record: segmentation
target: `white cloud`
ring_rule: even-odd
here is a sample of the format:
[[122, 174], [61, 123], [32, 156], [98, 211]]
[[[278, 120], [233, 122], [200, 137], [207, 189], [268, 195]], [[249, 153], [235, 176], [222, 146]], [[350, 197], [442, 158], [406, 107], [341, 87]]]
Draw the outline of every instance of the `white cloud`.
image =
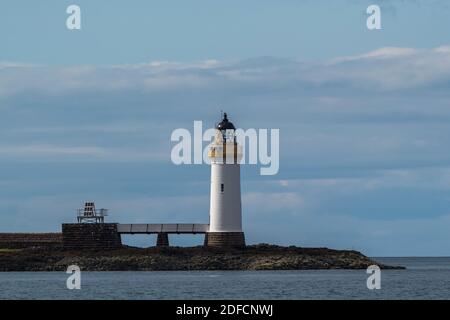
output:
[[[443, 252], [432, 248], [447, 239], [442, 226], [449, 221], [442, 213], [448, 203], [448, 191], [450, 187], [450, 152], [448, 146], [450, 111], [450, 46], [442, 46], [434, 49], [384, 48], [363, 54], [324, 61], [297, 61], [288, 59], [262, 58], [228, 62], [208, 61], [189, 63], [158, 61], [143, 64], [102, 67], [89, 66], [71, 67], [28, 66], [3, 68], [0, 74], [0, 155], [6, 178], [0, 185], [3, 196], [0, 205], [4, 223], [7, 211], [18, 208], [19, 216], [7, 219], [22, 223], [32, 221], [41, 214], [40, 208], [57, 204], [40, 226], [54, 226], [67, 217], [72, 218], [71, 210], [93, 194], [100, 205], [111, 209], [120, 222], [175, 222], [206, 221], [208, 213], [208, 175], [200, 179], [193, 167], [162, 168], [161, 161], [170, 162], [170, 132], [177, 127], [191, 128], [194, 120], [202, 119], [212, 125], [222, 108], [232, 114], [236, 125], [244, 127], [280, 128], [280, 175], [273, 180], [264, 180], [260, 177], [244, 181], [243, 196], [244, 213], [249, 239], [289, 244], [355, 247], [376, 254], [387, 245], [405, 240], [417, 245], [416, 236], [423, 239], [423, 249], [416, 252]], [[91, 172], [110, 161], [123, 161], [103, 168], [88, 192], [82, 186], [89, 177], [83, 174], [83, 168], [91, 168]], [[60, 175], [67, 168], [73, 168], [69, 191]], [[33, 165], [23, 169], [11, 163], [18, 159], [26, 159]], [[45, 161], [56, 161], [61, 168], [55, 171]], [[389, 252], [401, 253], [398, 246], [390, 247]], [[36, 194], [52, 195], [47, 198], [35, 197]], [[426, 210], [414, 208], [425, 203]], [[436, 230], [436, 234], [427, 233], [425, 229]], [[145, 161], [137, 167], [135, 160]], [[426, 192], [425, 199], [417, 196]]]
[[33, 64], [19, 62], [7, 61], [0, 61], [0, 69], [15, 68], [27, 68], [36, 67], [39, 65]]
[[[131, 65], [119, 65], [107, 67], [82, 66], [70, 67], [49, 67], [29, 65], [25, 68], [9, 69], [0, 76], [0, 95], [5, 96], [29, 91], [56, 94], [78, 91], [98, 91], [105, 92], [121, 90], [184, 90], [188, 88], [206, 88], [216, 85], [232, 85], [235, 81], [272, 89], [288, 85], [305, 86], [343, 85], [352, 90], [358, 88], [380, 90], [392, 90], [414, 88], [432, 85], [441, 82], [447, 85], [450, 80], [450, 46], [442, 46], [437, 48], [427, 49], [403, 48], [388, 47], [354, 56], [340, 57], [326, 61], [312, 62], [305, 61], [301, 62], [287, 59], [263, 58], [238, 61], [220, 62], [216, 60], [209, 60], [191, 63], [160, 61]], [[23, 66], [12, 62], [0, 64], [2, 67]]]
[[242, 201], [244, 206], [250, 207], [253, 215], [258, 216], [258, 213], [263, 212], [267, 212], [269, 211], [276, 215], [285, 210], [289, 213], [301, 214], [305, 209], [305, 202], [303, 198], [298, 194], [294, 192], [253, 192], [249, 193], [244, 193]]
[[0, 154], [3, 156], [7, 156], [16, 155], [25, 156], [48, 155], [82, 155], [99, 156], [104, 155], [105, 151], [101, 148], [93, 147], [66, 147], [47, 145], [28, 145], [24, 146], [0, 146]]
[[4, 159], [40, 159], [53, 160], [57, 159], [75, 160], [87, 160], [118, 161], [161, 161], [168, 160], [167, 154], [159, 150], [148, 150], [124, 148], [110, 148], [91, 146], [62, 146], [43, 144], [36, 144], [32, 145], [0, 145], [0, 156]]
[[[277, 181], [279, 185], [283, 187], [286, 193], [290, 195], [294, 198], [297, 197], [296, 192], [306, 195], [316, 194], [319, 192], [318, 197], [325, 198], [327, 193], [331, 191], [338, 193], [357, 194], [369, 191], [399, 188], [414, 188], [418, 186], [429, 189], [440, 190], [450, 190], [450, 166], [446, 167], [422, 167], [406, 169], [391, 169], [377, 170], [368, 176], [366, 171], [360, 176], [348, 176], [319, 178], [299, 178], [286, 179]], [[274, 182], [267, 181], [268, 186]], [[260, 199], [264, 198], [263, 194]], [[304, 203], [304, 200], [299, 203]]]
[[349, 62], [361, 60], [380, 59], [396, 59], [411, 56], [417, 54], [419, 50], [412, 48], [390, 47], [384, 47], [386, 48], [381, 48], [370, 52], [359, 55], [347, 56], [335, 58], [330, 61], [330, 65], [334, 64], [338, 64], [344, 62]]

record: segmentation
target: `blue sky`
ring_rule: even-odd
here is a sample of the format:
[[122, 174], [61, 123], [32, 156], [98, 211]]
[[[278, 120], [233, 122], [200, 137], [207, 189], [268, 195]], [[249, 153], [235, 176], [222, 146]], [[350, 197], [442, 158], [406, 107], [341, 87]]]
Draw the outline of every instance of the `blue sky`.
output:
[[[280, 173], [275, 176], [260, 176], [258, 167], [244, 166], [242, 183], [244, 226], [249, 244], [263, 242], [356, 249], [370, 255], [450, 255], [447, 245], [450, 241], [450, 92], [450, 7], [445, 1], [378, 1], [382, 9], [382, 31], [367, 31], [365, 10], [372, 1], [322, 1], [132, 1], [76, 1], [2, 1], [0, 16], [0, 231], [59, 231], [60, 222], [73, 221], [75, 209], [90, 199], [111, 211], [110, 222], [207, 222], [209, 206], [209, 169], [207, 165], [175, 166], [170, 161], [170, 133], [177, 128], [192, 128], [194, 119], [213, 125], [223, 108], [236, 124], [243, 128], [280, 128]], [[82, 12], [82, 31], [68, 31], [65, 27], [66, 7], [73, 3], [80, 5]], [[202, 238], [177, 236], [171, 242], [182, 245], [199, 244]], [[127, 237], [126, 243], [144, 245], [153, 243], [150, 237]]]
[[[190, 61], [212, 59], [241, 59], [265, 56], [312, 59], [331, 58], [336, 56], [362, 53], [387, 46], [410, 47], [435, 47], [449, 41], [448, 24], [450, 4], [440, 0], [388, 1], [343, 0], [333, 1], [293, 0], [275, 1], [271, 0], [223, 1], [194, 0], [190, 1], [158, 1], [136, 0], [129, 2], [121, 0], [74, 1], [52, 0], [33, 1], [23, 0], [6, 0], [1, 3], [0, 35], [2, 42], [2, 59], [25, 62], [62, 65], [87, 64], [103, 65], [146, 62], [150, 60]], [[382, 23], [384, 30], [379, 32], [369, 32], [365, 27], [367, 6], [376, 2], [383, 8]], [[69, 32], [65, 26], [67, 6], [75, 3], [82, 8], [82, 32]]]

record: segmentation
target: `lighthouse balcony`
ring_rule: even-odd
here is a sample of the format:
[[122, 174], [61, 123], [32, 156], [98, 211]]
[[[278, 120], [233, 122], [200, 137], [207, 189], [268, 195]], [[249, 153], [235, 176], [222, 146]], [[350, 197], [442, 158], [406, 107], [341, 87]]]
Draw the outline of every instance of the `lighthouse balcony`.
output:
[[221, 158], [226, 157], [231, 159], [235, 156], [239, 159], [241, 159], [243, 154], [243, 150], [242, 146], [238, 145], [236, 145], [233, 143], [229, 143], [229, 144], [221, 145], [212, 146], [209, 151], [208, 153], [208, 157], [211, 158]]

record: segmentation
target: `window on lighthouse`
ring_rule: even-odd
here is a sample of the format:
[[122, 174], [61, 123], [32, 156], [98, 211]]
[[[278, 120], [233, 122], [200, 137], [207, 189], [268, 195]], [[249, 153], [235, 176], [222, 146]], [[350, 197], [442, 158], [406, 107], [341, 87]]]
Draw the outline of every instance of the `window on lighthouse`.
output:
[[221, 193], [225, 192], [224, 191], [224, 185], [222, 182], [221, 187]]

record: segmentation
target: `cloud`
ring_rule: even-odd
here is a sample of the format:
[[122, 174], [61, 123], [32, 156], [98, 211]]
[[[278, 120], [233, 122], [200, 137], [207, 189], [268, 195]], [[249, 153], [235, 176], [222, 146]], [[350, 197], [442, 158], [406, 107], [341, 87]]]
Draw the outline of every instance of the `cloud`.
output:
[[252, 216], [256, 217], [260, 215], [261, 212], [270, 212], [274, 215], [276, 215], [281, 211], [287, 210], [292, 213], [299, 214], [305, 210], [305, 202], [303, 198], [298, 194], [294, 192], [252, 192], [250, 193], [244, 193], [242, 201], [244, 206], [251, 208]]
[[[175, 166], [170, 162], [171, 132], [178, 128], [193, 129], [193, 120], [204, 120], [204, 128], [213, 126], [223, 109], [227, 111], [237, 126], [244, 128], [280, 128], [280, 173], [274, 177], [260, 177], [251, 165], [242, 167], [244, 221], [249, 242], [265, 241], [312, 246], [354, 247], [372, 254], [409, 252], [442, 254], [445, 250], [435, 249], [447, 239], [441, 226], [448, 221], [450, 150], [448, 145], [450, 134], [450, 45], [434, 48], [383, 48], [370, 52], [320, 61], [264, 57], [235, 61], [200, 61], [189, 63], [158, 61], [133, 65], [57, 67], [5, 63], [0, 73], [0, 163], [2, 170], [0, 181], [0, 222], [9, 228], [21, 229], [27, 222], [28, 230], [35, 228], [35, 217], [39, 216], [39, 230], [54, 230], [62, 220], [72, 219], [73, 210], [85, 200], [92, 199], [114, 212], [112, 219], [122, 222], [176, 222], [203, 221], [208, 218], [209, 166]], [[41, 208], [53, 207], [47, 215]]]
[[5, 156], [12, 156], [10, 155], [19, 156], [30, 157], [42, 155], [47, 155], [51, 156], [58, 155], [71, 155], [94, 156], [101, 156], [105, 154], [105, 150], [95, 147], [61, 147], [49, 145], [29, 145], [25, 146], [0, 146], [0, 155]]
[[0, 61], [0, 71], [1, 69], [14, 68], [29, 68], [36, 67], [39, 65], [25, 63], [9, 61]]
[[52, 159], [52, 161], [56, 160], [85, 161], [93, 160], [100, 161], [116, 162], [129, 161], [148, 161], [159, 162], [168, 160], [167, 154], [161, 152], [147, 151], [138, 149], [122, 148], [105, 148], [92, 146], [66, 146], [44, 145], [15, 145], [11, 146], [0, 145], [0, 156], [4, 159], [22, 159], [47, 160]]
[[[450, 186], [449, 168], [443, 169], [397, 170], [383, 171], [368, 177], [287, 180], [279, 188], [285, 192], [279, 193], [274, 190], [261, 194], [257, 201], [244, 201], [244, 213], [245, 227], [254, 242], [265, 242], [269, 241], [284, 245], [295, 244], [305, 246], [332, 246], [336, 248], [352, 248], [373, 256], [424, 255], [447, 255], [448, 251], [441, 245], [450, 239], [446, 228], [450, 218], [448, 190]], [[302, 200], [297, 202], [285, 205], [284, 197]], [[265, 182], [261, 188], [265, 190], [270, 189], [270, 182]], [[430, 196], [431, 191], [436, 197]], [[400, 190], [407, 190], [404, 194]]]
[[[191, 128], [194, 120], [215, 119], [220, 110], [224, 109], [239, 117], [239, 125], [243, 127], [276, 128], [281, 129], [281, 166], [287, 168], [295, 163], [302, 167], [361, 167], [381, 169], [420, 166], [441, 166], [449, 163], [450, 155], [442, 147], [449, 132], [450, 111], [448, 107], [450, 80], [450, 45], [429, 49], [405, 48], [381, 48], [371, 52], [321, 61], [299, 61], [292, 59], [264, 57], [235, 61], [208, 60], [189, 63], [158, 61], [133, 65], [97, 67], [93, 66], [63, 67], [32, 66], [8, 69], [0, 74], [0, 101], [3, 156], [32, 154], [39, 157], [71, 154], [89, 156], [90, 160], [119, 159], [168, 160], [170, 151], [170, 133], [178, 127]], [[208, 121], [205, 126], [214, 126], [214, 121]], [[300, 159], [298, 150], [302, 150]]]
[[448, 256], [448, 251], [443, 244], [450, 241], [446, 227], [450, 221], [450, 214], [437, 217], [410, 218], [391, 220], [376, 220], [356, 218], [349, 215], [343, 215], [332, 213], [326, 214], [314, 214], [298, 216], [294, 219], [284, 215], [277, 220], [249, 219], [245, 225], [251, 236], [252, 242], [270, 242], [282, 245], [289, 245], [294, 244], [306, 247], [332, 247], [338, 249], [352, 249], [360, 251], [369, 256]]
[[[359, 82], [366, 88], [373, 86], [380, 90], [388, 90], [426, 88], [433, 85], [437, 86], [440, 84], [448, 85], [450, 78], [450, 53], [447, 46], [430, 49], [424, 49], [420, 50], [408, 48], [384, 48], [362, 55], [347, 57], [342, 57], [334, 60], [333, 66], [335, 66], [334, 75], [338, 80], [345, 81], [352, 83]], [[325, 79], [325, 81], [330, 81], [330, 79]]]
[[[142, 197], [125, 195], [120, 199], [97, 195], [96, 199], [89, 198], [89, 192], [80, 194], [78, 199], [66, 195], [62, 196], [33, 196], [23, 200], [19, 203], [15, 200], [0, 198], [0, 212], [4, 207], [12, 211], [7, 218], [9, 224], [2, 224], [2, 231], [49, 231], [57, 231], [62, 221], [68, 223], [76, 221], [76, 208], [82, 208], [85, 201], [95, 201], [98, 208], [106, 208], [110, 211], [107, 220], [124, 223], [208, 223], [209, 215], [209, 199], [208, 195], [190, 196], [161, 196], [157, 197], [151, 196]], [[185, 212], [195, 213], [186, 217]], [[41, 216], [36, 220], [34, 216]]]
[[[395, 17], [397, 16], [398, 11], [401, 11], [407, 5], [423, 9], [423, 11], [427, 10], [429, 11], [442, 13], [450, 10], [449, 2], [445, 0], [378, 0], [376, 4], [380, 6], [383, 14], [387, 13]], [[361, 4], [361, 0], [348, 0], [350, 3], [359, 5]], [[374, 1], [370, 0], [365, 0], [366, 6], [374, 4]]]
[[[448, 85], [450, 78], [450, 46], [442, 46], [431, 49], [399, 48], [392, 47], [384, 48], [354, 56], [340, 57], [325, 61], [313, 62], [301, 62], [293, 60], [266, 57], [241, 61], [222, 62], [210, 60], [193, 63], [164, 62], [158, 61], [142, 64], [105, 67], [82, 66], [72, 67], [61, 67], [29, 66], [22, 68], [13, 68], [5, 70], [0, 77], [1, 93], [3, 97], [30, 91], [51, 94], [64, 94], [83, 91], [107, 92], [121, 90], [139, 90], [155, 92], [166, 90], [176, 91], [190, 89], [202, 90], [218, 86], [247, 85], [254, 88], [268, 88], [281, 90], [286, 86], [294, 85], [305, 88], [322, 88], [333, 85], [345, 90], [356, 89], [389, 91], [401, 89], [427, 88], [431, 86]], [[13, 66], [21, 64], [8, 63], [7, 65]]]
[[[351, 62], [365, 60], [370, 60], [377, 59], [382, 60], [404, 58], [409, 57], [418, 54], [420, 51], [416, 49], [412, 48], [384, 47], [386, 48], [381, 48], [370, 52], [359, 55], [348, 56], [340, 57], [332, 59], [330, 65], [333, 65], [346, 62]], [[439, 47], [433, 50], [439, 53]], [[442, 51], [445, 52], [445, 50]]]

